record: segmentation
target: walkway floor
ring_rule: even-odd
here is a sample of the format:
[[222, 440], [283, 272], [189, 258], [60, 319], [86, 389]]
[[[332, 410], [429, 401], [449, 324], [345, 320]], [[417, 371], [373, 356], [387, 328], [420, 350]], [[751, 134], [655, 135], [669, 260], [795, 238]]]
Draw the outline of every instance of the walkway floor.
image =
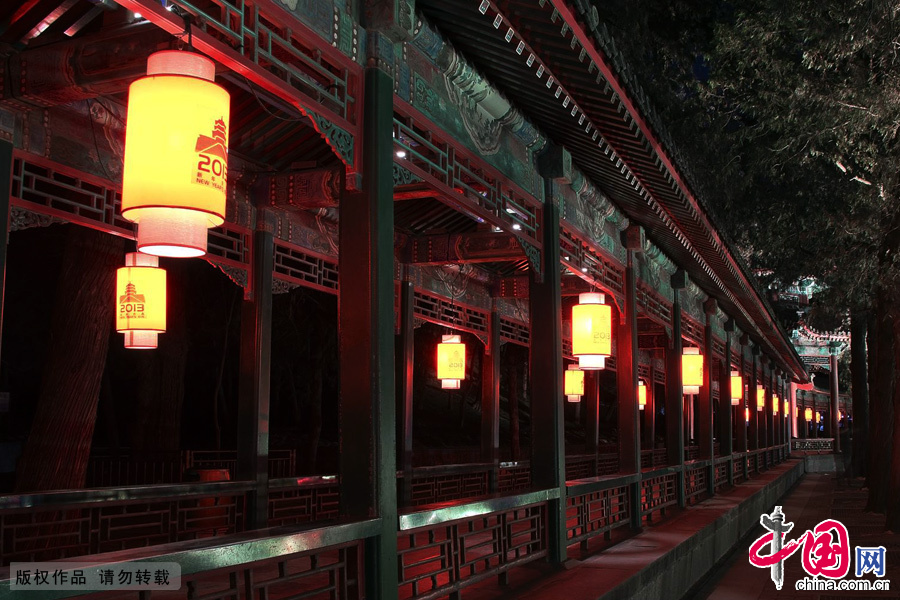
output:
[[[884, 534], [883, 529], [884, 516], [865, 512], [866, 492], [862, 487], [862, 480], [838, 481], [833, 474], [807, 474], [782, 503], [786, 520], [795, 524], [788, 538], [795, 539], [824, 519], [833, 518], [840, 521], [847, 527], [851, 548], [858, 546], [873, 547], [882, 546], [886, 548], [886, 568], [885, 579], [890, 579], [893, 588], [891, 592], [809, 591], [797, 591], [793, 583], [805, 576], [799, 552], [786, 561], [784, 585], [780, 592], [776, 589], [768, 570], [759, 569], [749, 564], [748, 555], [749, 544], [765, 531], [758, 526], [747, 538], [693, 597], [708, 600], [835, 600], [842, 598], [866, 600], [878, 598], [900, 598], [900, 543], [900, 534]], [[855, 577], [852, 563], [849, 578]]]
[[[680, 544], [695, 532], [706, 526], [794, 466], [797, 461], [787, 461], [735, 487], [685, 510], [680, 511], [660, 522], [645, 528], [643, 532], [613, 544], [601, 540], [593, 541], [586, 556], [574, 545], [569, 547], [570, 566], [565, 570], [553, 570], [543, 562], [533, 563], [509, 572], [509, 585], [499, 589], [494, 579], [465, 589], [462, 596], [467, 600], [596, 600], [609, 590], [637, 574], [645, 567]], [[767, 572], [755, 569], [749, 575], [758, 582], [769, 581]]]

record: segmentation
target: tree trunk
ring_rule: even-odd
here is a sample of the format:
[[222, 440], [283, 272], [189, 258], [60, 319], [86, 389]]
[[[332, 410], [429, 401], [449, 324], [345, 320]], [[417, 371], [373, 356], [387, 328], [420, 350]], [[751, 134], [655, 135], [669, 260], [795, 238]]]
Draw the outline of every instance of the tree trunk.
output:
[[869, 427], [869, 447], [867, 477], [869, 495], [866, 510], [874, 512], [885, 512], [889, 482], [889, 470], [884, 462], [891, 456], [893, 412], [891, 393], [894, 378], [893, 367], [893, 336], [892, 317], [888, 309], [891, 299], [886, 291], [879, 290], [876, 294], [874, 308], [874, 326], [869, 335], [873, 342], [870, 348], [870, 369], [871, 375], [869, 401], [870, 414]]
[[61, 489], [75, 489], [84, 487], [92, 439], [96, 422], [99, 394], [113, 325], [115, 274], [122, 261], [124, 244], [121, 238], [76, 226], [69, 226], [69, 231], [55, 295], [50, 334], [35, 415], [22, 456], [19, 460], [16, 493]]
[[[889, 484], [886, 506], [886, 530], [891, 531], [900, 531], [900, 388], [891, 385], [891, 397], [893, 411], [892, 428], [892, 447], [890, 455], [890, 462], [887, 469]], [[893, 323], [893, 339], [894, 349], [900, 349], [900, 315], [892, 309]], [[893, 352], [894, 372], [900, 372], [900, 352]]]
[[852, 398], [852, 469], [854, 476], [858, 477], [866, 475], [867, 455], [867, 435], [869, 424], [869, 405], [868, 395], [866, 343], [868, 312], [862, 309], [853, 309], [851, 313], [851, 364]]

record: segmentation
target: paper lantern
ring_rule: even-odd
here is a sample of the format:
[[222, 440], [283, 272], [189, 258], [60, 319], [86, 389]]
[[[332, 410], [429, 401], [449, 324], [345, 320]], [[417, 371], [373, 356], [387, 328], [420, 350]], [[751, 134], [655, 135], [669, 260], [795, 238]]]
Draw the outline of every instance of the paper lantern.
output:
[[579, 303], [572, 308], [572, 341], [573, 355], [579, 359], [579, 368], [583, 370], [596, 370], [605, 368], [605, 358], [611, 355], [611, 330], [612, 326], [611, 307], [605, 304], [605, 295], [600, 293], [581, 293], [579, 297]]
[[784, 400], [783, 405], [783, 411], [785, 416], [789, 416], [790, 412], [790, 404], [788, 400]]
[[207, 247], [207, 229], [224, 223], [226, 201], [228, 138], [230, 99], [228, 93], [214, 82], [215, 66], [212, 60], [191, 52], [168, 50], [152, 54], [148, 59], [147, 75], [132, 83], [129, 89], [122, 195], [122, 215], [138, 225], [137, 246], [139, 251], [159, 256], [180, 257], [203, 256]]
[[750, 408], [745, 408], [745, 420], [748, 424], [750, 420]]
[[682, 364], [682, 376], [683, 394], [689, 395], [698, 394], [700, 388], [703, 384], [703, 358], [698, 347], [688, 347], [683, 349]]
[[157, 347], [158, 334], [166, 331], [166, 271], [158, 267], [158, 257], [135, 252], [126, 254], [125, 266], [117, 269], [116, 296], [116, 330], [125, 335], [125, 347], [132, 349], [153, 349]]
[[779, 408], [780, 402], [779, 397], [775, 394], [773, 394], [772, 399], [772, 406], [773, 414], [778, 414], [779, 412]]
[[465, 345], [461, 341], [460, 335], [442, 335], [442, 342], [437, 345], [437, 377], [441, 382], [443, 389], [460, 389], [461, 380], [465, 378], [465, 370], [466, 350]]
[[641, 380], [639, 380], [638, 389], [638, 402], [639, 410], [644, 410], [647, 404], [647, 389], [645, 383]]
[[810, 408], [806, 408], [804, 412], [804, 417], [807, 422], [811, 421], [812, 419], [812, 409]]
[[743, 380], [739, 371], [732, 369], [730, 379], [730, 390], [731, 404], [734, 406], [738, 406], [743, 398]]
[[757, 411], [763, 411], [765, 407], [765, 390], [763, 387], [757, 386]]
[[580, 402], [581, 398], [584, 394], [584, 372], [574, 365], [570, 365], [564, 375], [564, 391], [568, 401], [576, 403]]

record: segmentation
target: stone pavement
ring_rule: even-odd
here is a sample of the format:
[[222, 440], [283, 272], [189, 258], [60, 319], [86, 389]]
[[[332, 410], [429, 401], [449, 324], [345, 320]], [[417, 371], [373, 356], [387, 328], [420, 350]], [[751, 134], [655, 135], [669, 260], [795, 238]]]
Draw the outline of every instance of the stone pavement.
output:
[[[786, 537], [795, 539], [824, 519], [833, 518], [847, 526], [851, 548], [858, 546], [874, 547], [883, 546], [887, 549], [885, 579], [890, 579], [893, 590], [888, 592], [824, 591], [801, 591], [795, 589], [794, 582], [806, 576], [801, 563], [800, 550], [786, 561], [785, 568], [785, 582], [781, 592], [776, 589], [768, 570], [756, 568], [749, 564], [748, 551], [750, 543], [764, 532], [761, 526], [756, 528], [703, 587], [692, 596], [704, 600], [834, 600], [842, 598], [865, 600], [880, 598], [900, 598], [900, 535], [883, 533], [884, 516], [865, 512], [866, 492], [862, 487], [862, 480], [838, 481], [833, 473], [812, 473], [806, 475], [782, 503], [786, 520], [795, 524], [793, 529]], [[853, 562], [848, 578], [854, 578]], [[875, 579], [870, 574], [866, 579]]]

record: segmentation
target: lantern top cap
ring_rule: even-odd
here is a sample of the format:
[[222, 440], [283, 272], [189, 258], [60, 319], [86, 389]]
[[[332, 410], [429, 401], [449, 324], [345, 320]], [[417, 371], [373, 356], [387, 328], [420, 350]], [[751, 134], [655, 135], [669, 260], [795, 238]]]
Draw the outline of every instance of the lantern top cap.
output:
[[579, 294], [579, 304], [605, 304], [605, 294], [601, 293], [593, 292], [588, 292]]
[[567, 366], [567, 370], [572, 371], [581, 371], [581, 370], [577, 364], [573, 363]]
[[125, 267], [159, 267], [159, 260], [157, 256], [139, 252], [131, 252], [126, 254], [125, 261]]
[[461, 343], [461, 336], [457, 334], [450, 334], [446, 335], [442, 335], [442, 343]]
[[739, 377], [741, 376], [739, 371], [737, 370], [731, 370], [731, 377]]
[[700, 353], [700, 348], [698, 347], [687, 347], [683, 348], [683, 354], [686, 355], [699, 355]]
[[163, 50], [150, 55], [147, 62], [147, 75], [181, 75], [194, 77], [214, 82], [215, 74], [215, 63], [210, 59], [200, 54], [181, 50]]
[[638, 384], [640, 386], [644, 386], [646, 385], [643, 379], [639, 379]]

